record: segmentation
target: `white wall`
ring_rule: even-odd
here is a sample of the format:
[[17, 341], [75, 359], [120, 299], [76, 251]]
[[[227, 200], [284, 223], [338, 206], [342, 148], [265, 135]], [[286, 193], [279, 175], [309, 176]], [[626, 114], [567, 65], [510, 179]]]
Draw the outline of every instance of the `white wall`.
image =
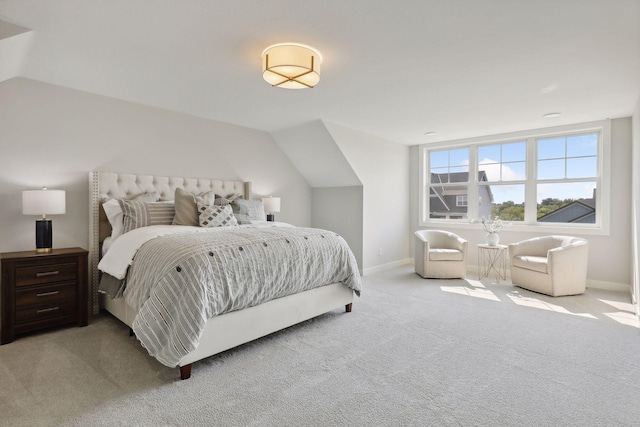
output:
[[4, 81], [19, 75], [23, 68], [28, 50], [28, 46], [31, 41], [33, 36], [33, 32], [25, 28], [0, 20], [0, 82]]
[[327, 128], [363, 185], [363, 269], [365, 274], [375, 271], [376, 269], [407, 262], [410, 256], [409, 223], [409, 207], [410, 203], [409, 186], [409, 147], [391, 142], [338, 125], [325, 122]]
[[363, 185], [345, 187], [312, 188], [312, 227], [325, 229], [333, 231], [341, 235], [349, 245], [357, 261], [360, 273], [363, 274]]
[[27, 250], [35, 248], [34, 224], [36, 218], [21, 215], [21, 190], [47, 186], [67, 191], [67, 214], [54, 217], [54, 247], [80, 246], [88, 248], [88, 172], [92, 170], [252, 181], [254, 196], [275, 195], [282, 197], [282, 210], [278, 215], [278, 220], [304, 226], [311, 226], [311, 191], [306, 182], [268, 133], [117, 100], [22, 78], [16, 78], [0, 83], [0, 252]]
[[[631, 186], [632, 180], [631, 166], [632, 130], [630, 117], [611, 120], [611, 192], [610, 197], [611, 211], [610, 232], [608, 236], [579, 234], [576, 230], [559, 228], [556, 234], [567, 234], [586, 238], [590, 241], [589, 253], [588, 286], [616, 289], [629, 289], [630, 284], [631, 256], [628, 249], [631, 245], [631, 221], [632, 209], [631, 200], [632, 190]], [[469, 241], [471, 250], [468, 259], [469, 266], [478, 266], [476, 244], [484, 242], [484, 234], [479, 228], [466, 226], [457, 228], [451, 225], [448, 229], [461, 235]], [[419, 166], [419, 149], [412, 147], [411, 153], [412, 161], [412, 181], [411, 186], [414, 198], [418, 200]], [[522, 232], [511, 229], [506, 229], [501, 232], [501, 243], [514, 242], [541, 235], [535, 232]], [[413, 202], [411, 220], [413, 229], [419, 229], [418, 220], [418, 202]]]
[[640, 315], [640, 211], [640, 98], [639, 98], [632, 117], [632, 202], [631, 235], [631, 272], [632, 295], [636, 308], [636, 313]]

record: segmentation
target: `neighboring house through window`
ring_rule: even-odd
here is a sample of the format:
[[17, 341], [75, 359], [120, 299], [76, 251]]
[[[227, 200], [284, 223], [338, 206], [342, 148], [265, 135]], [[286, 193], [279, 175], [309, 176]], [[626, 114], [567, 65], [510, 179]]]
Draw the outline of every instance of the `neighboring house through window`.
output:
[[[431, 185], [430, 196], [430, 218], [436, 218], [463, 219], [468, 219], [467, 211], [468, 209], [468, 186], [460, 183], [468, 183], [469, 172], [458, 172], [448, 174], [446, 178], [435, 174], [431, 174], [431, 182], [436, 184]], [[492, 200], [491, 189], [488, 185], [481, 188], [480, 192], [485, 200]], [[491, 205], [486, 203], [482, 213], [486, 215], [490, 215]], [[479, 181], [486, 181], [486, 175], [482, 171]], [[448, 185], [443, 184], [445, 179], [449, 180]]]

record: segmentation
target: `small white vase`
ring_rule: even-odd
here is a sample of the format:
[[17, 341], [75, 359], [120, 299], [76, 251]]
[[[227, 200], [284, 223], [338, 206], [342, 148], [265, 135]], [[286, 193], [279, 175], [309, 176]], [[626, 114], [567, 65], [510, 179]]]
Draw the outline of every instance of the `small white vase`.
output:
[[494, 246], [498, 245], [500, 238], [499, 234], [495, 232], [491, 233], [489, 233], [485, 236], [486, 242], [489, 246]]

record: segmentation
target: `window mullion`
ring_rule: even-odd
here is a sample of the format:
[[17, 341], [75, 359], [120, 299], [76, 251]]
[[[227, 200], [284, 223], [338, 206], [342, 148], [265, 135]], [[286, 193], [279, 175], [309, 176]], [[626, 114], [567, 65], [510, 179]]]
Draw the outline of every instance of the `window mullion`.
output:
[[430, 183], [428, 177], [429, 170], [428, 155], [429, 152], [427, 148], [422, 148], [419, 166], [420, 171], [420, 175], [422, 179], [421, 190], [419, 196], [419, 201], [421, 208], [421, 217], [420, 222], [424, 223], [428, 221], [429, 215], [428, 215], [430, 206], [429, 205]]
[[[469, 218], [478, 218], [478, 173], [477, 156], [478, 146], [471, 146], [469, 149], [469, 171], [468, 194], [467, 213]], [[469, 201], [473, 201], [470, 204]]]
[[524, 224], [535, 224], [537, 216], [537, 186], [536, 182], [537, 176], [537, 161], [536, 138], [527, 138], [526, 142], [527, 146], [526, 165], [526, 171], [525, 200], [525, 211]]

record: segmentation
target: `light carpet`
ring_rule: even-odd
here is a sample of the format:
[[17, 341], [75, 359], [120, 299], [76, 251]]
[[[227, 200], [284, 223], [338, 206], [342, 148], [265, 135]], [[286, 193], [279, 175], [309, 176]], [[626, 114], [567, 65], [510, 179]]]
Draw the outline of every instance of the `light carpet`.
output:
[[508, 283], [492, 284], [475, 280], [423, 280], [407, 266], [365, 277], [362, 297], [355, 300], [352, 314], [338, 310], [194, 364], [191, 380], [180, 381], [178, 370], [159, 365], [128, 333], [128, 328], [108, 314], [96, 316], [86, 328], [69, 327], [22, 337], [0, 348], [0, 425], [5, 426], [385, 426], [636, 426], [640, 419], [640, 333], [626, 294], [590, 289], [582, 296], [553, 298], [516, 288]]

